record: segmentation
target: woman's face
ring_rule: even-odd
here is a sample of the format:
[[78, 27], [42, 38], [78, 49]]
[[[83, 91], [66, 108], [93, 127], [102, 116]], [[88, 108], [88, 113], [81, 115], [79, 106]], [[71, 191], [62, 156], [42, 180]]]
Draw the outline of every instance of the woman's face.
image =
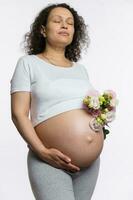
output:
[[48, 17], [47, 23], [46, 27], [44, 27], [45, 32], [46, 40], [53, 45], [64, 47], [68, 45], [72, 42], [74, 33], [74, 18], [72, 14], [68, 9], [62, 7], [58, 7], [53, 9], [52, 9]]

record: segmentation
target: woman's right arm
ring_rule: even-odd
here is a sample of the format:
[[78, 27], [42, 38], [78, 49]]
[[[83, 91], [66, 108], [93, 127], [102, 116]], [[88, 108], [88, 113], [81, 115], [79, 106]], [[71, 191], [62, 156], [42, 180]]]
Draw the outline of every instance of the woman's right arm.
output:
[[29, 118], [30, 103], [30, 92], [26, 92], [23, 91], [19, 92], [15, 92], [11, 94], [11, 114], [12, 120], [18, 131], [22, 137], [30, 147], [41, 159], [50, 163], [54, 166], [58, 167], [59, 168], [64, 168], [68, 170], [76, 171], [80, 168], [76, 166], [71, 163], [71, 160], [67, 160], [69, 159], [69, 157], [63, 154], [63, 153], [56, 149], [52, 148], [50, 150], [43, 145], [43, 144], [37, 135]]
[[22, 92], [16, 92], [11, 94], [11, 114], [12, 120], [18, 131], [28, 145], [37, 155], [45, 157], [47, 150], [47, 149], [43, 144], [37, 135], [29, 118], [30, 100], [30, 92], [24, 92], [20, 91]]

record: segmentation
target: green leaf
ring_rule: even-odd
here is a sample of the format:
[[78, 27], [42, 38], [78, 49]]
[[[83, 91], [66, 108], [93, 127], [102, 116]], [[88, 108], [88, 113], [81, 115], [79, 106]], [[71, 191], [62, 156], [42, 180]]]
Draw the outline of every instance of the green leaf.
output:
[[106, 135], [109, 134], [109, 130], [105, 129], [105, 127], [103, 127], [104, 139], [106, 139]]

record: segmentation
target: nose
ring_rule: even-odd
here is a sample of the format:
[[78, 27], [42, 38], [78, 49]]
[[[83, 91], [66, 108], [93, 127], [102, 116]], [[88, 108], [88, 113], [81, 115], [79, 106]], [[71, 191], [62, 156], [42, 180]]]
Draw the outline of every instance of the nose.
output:
[[67, 23], [66, 22], [62, 20], [61, 25], [62, 28], [67, 28]]

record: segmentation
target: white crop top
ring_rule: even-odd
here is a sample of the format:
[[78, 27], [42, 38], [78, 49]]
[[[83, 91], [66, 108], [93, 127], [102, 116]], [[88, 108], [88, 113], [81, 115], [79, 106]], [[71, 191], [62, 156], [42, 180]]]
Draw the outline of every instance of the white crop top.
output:
[[83, 104], [83, 99], [86, 95], [88, 91], [94, 89], [90, 82], [88, 73], [86, 69], [83, 64], [74, 61], [72, 67], [63, 67], [54, 65], [43, 60], [36, 55], [24, 55], [18, 59], [13, 75], [10, 82], [11, 85], [10, 90], [10, 94], [20, 91], [24, 91], [31, 92], [31, 99], [30, 116], [33, 127], [34, 127], [43, 121], [54, 116], [69, 110], [76, 109], [84, 109]]

